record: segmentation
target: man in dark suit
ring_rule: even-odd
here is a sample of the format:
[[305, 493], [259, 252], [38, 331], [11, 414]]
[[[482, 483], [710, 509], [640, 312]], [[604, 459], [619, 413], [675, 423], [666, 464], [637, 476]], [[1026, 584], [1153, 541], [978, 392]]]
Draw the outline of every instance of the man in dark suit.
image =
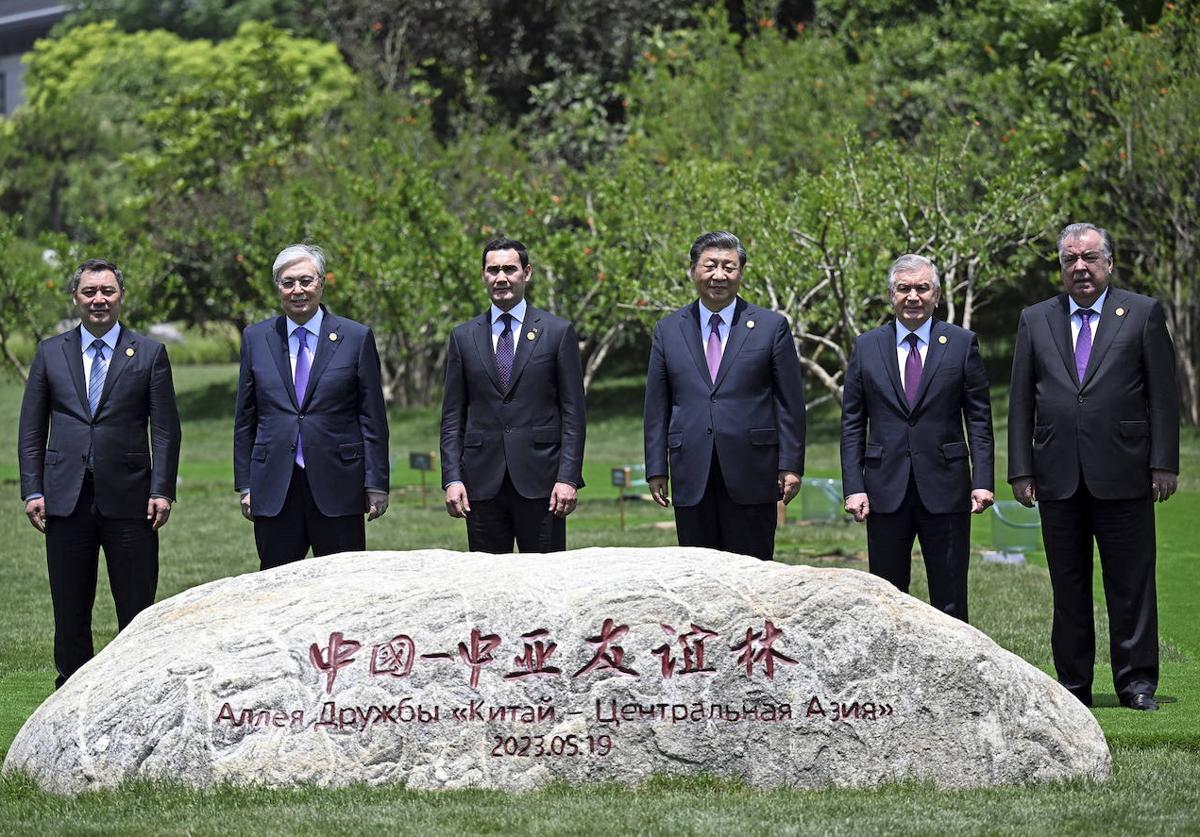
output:
[[988, 382], [975, 333], [931, 317], [940, 297], [940, 281], [934, 263], [919, 255], [903, 255], [891, 265], [887, 284], [896, 319], [856, 338], [845, 379], [842, 408], [841, 462], [846, 511], [867, 524], [870, 573], [883, 577], [904, 592], [909, 590], [913, 538], [919, 538], [933, 607], [967, 622], [970, 513], [981, 513], [994, 502], [993, 439]]
[[788, 322], [781, 315], [746, 302], [737, 295], [747, 256], [738, 238], [727, 231], [701, 234], [691, 247], [689, 274], [700, 298], [659, 321], [654, 328], [646, 385], [644, 423], [646, 474], [653, 498], [663, 507], [669, 507], [668, 480], [674, 493], [677, 534], [680, 545], [710, 547], [769, 560], [773, 558], [777, 501], [789, 502], [798, 492], [804, 464], [805, 414], [802, 373]]
[[99, 550], [103, 547], [120, 630], [154, 601], [158, 576], [158, 530], [167, 523], [174, 498], [180, 446], [180, 428], [169, 360], [164, 345], [121, 326], [118, 319], [124, 297], [124, 276], [114, 263], [91, 259], [78, 267], [68, 287], [82, 325], [39, 343], [29, 373], [19, 421], [19, 456], [22, 494], [30, 522], [46, 536], [48, 571], [55, 621], [54, 659], [57, 671], [56, 689], [93, 656], [91, 617], [97, 580]]
[[480, 552], [510, 553], [515, 542], [521, 552], [556, 552], [566, 550], [566, 518], [576, 507], [578, 489], [583, 487], [582, 466], [586, 426], [582, 368], [577, 336], [571, 323], [527, 304], [525, 293], [533, 272], [524, 244], [500, 237], [484, 245], [482, 278], [491, 301], [490, 310], [454, 328], [449, 341], [441, 424], [442, 481], [447, 511], [453, 517], [466, 518], [469, 549]]
[[364, 511], [370, 521], [387, 511], [389, 484], [388, 428], [377, 349], [371, 328], [333, 314], [320, 304], [325, 282], [325, 255], [317, 246], [299, 244], [286, 247], [277, 257], [271, 270], [284, 314], [248, 327], [243, 334], [234, 439], [235, 485], [241, 493], [242, 515], [252, 522], [262, 570], [301, 560], [311, 547], [315, 556], [366, 549]]
[[1110, 652], [1114, 685], [1121, 704], [1137, 710], [1154, 711], [1159, 667], [1155, 578], [1156, 547], [1153, 502], [1164, 501], [1176, 491], [1179, 466], [1179, 411], [1174, 350], [1162, 307], [1156, 300], [1110, 286], [1114, 251], [1109, 233], [1088, 223], [1065, 226], [1057, 243], [1065, 293], [1025, 309], [1021, 314], [1013, 360], [1009, 413], [1009, 479], [1016, 499], [1026, 506], [1039, 505], [1054, 602], [1051, 643], [1058, 680], [1086, 705], [1091, 705], [1095, 642], [1092, 597], [1093, 540], [1098, 545], [1110, 625]]

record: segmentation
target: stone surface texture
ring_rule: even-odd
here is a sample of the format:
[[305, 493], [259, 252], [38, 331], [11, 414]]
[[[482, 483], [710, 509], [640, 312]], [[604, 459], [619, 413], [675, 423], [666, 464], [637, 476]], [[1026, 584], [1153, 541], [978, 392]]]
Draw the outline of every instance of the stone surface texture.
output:
[[983, 635], [862, 571], [780, 565], [709, 550], [596, 548], [558, 554], [497, 557], [437, 550], [343, 554], [209, 583], [153, 605], [31, 716], [9, 750], [4, 769], [29, 772], [48, 791], [71, 794], [141, 778], [207, 786], [224, 783], [278, 786], [404, 783], [413, 788], [479, 787], [528, 790], [552, 781], [636, 783], [656, 773], [733, 775], [761, 788], [867, 786], [912, 779], [950, 789], [1111, 775], [1110, 751], [1092, 714], [1047, 676]]

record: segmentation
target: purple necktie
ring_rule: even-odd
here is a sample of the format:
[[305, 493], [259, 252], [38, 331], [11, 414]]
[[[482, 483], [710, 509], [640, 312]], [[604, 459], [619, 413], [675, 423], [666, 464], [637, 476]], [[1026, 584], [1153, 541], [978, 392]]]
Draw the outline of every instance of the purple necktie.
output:
[[710, 315], [710, 334], [707, 341], [706, 352], [707, 364], [711, 380], [715, 383], [720, 366], [722, 353], [719, 326], [723, 322], [721, 317], [717, 312]]
[[507, 390], [510, 384], [513, 368], [514, 354], [512, 324], [512, 316], [506, 312], [501, 314], [499, 319], [503, 324], [503, 329], [499, 335], [496, 343], [495, 358], [497, 370], [502, 388]]
[[1090, 356], [1093, 341], [1090, 318], [1095, 312], [1090, 309], [1079, 309], [1076, 313], [1080, 316], [1081, 326], [1076, 340], [1075, 355], [1076, 369], [1079, 383], [1083, 382]]
[[918, 347], [918, 337], [915, 333], [911, 333], [904, 339], [909, 343], [910, 347], [905, 366], [905, 391], [906, 399], [911, 409], [915, 404], [920, 384], [922, 369], [922, 363]]
[[[298, 346], [296, 358], [294, 381], [297, 403], [302, 406], [308, 382], [310, 367], [306, 341], [308, 331], [302, 327], [295, 329], [295, 334], [298, 340]], [[295, 463], [301, 467], [305, 466], [300, 434], [298, 430], [296, 445]]]

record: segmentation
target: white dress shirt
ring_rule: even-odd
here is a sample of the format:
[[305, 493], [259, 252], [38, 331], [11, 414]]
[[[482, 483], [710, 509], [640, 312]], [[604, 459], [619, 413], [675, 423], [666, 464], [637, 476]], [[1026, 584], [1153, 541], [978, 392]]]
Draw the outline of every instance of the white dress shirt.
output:
[[[310, 371], [314, 359], [323, 320], [323, 310], [318, 307], [314, 315], [302, 326], [307, 330], [306, 342]], [[289, 354], [293, 383], [295, 379], [296, 361], [299, 348], [299, 339], [294, 332], [301, 326], [290, 319], [286, 317], [286, 325], [288, 337]]]
[[[521, 333], [523, 322], [526, 316], [527, 303], [523, 298], [508, 313], [513, 320], [511, 327], [513, 334], [513, 340], [514, 358]], [[500, 317], [504, 312], [493, 304], [490, 309], [491, 319], [491, 337], [493, 353], [495, 352], [499, 337], [504, 328], [504, 324], [500, 321]]]
[[[91, 372], [94, 356], [92, 345], [96, 338], [81, 325], [79, 328], [81, 336], [81, 346], [83, 363], [85, 390], [90, 398]], [[111, 365], [120, 333], [120, 327], [119, 323], [114, 323], [113, 327], [100, 338], [105, 344], [105, 358], [107, 363]]]
[[[1082, 318], [1076, 315], [1077, 311], [1082, 310], [1083, 306], [1078, 305], [1068, 294], [1069, 306], [1069, 317], [1072, 339], [1072, 347], [1075, 347], [1082, 324]], [[1101, 312], [1107, 295], [1107, 287], [1102, 294], [1088, 308], [1096, 313], [1089, 319], [1089, 323], [1092, 335], [1093, 345], [1096, 337]]]
[[709, 322], [713, 313], [717, 313], [721, 317], [721, 321], [718, 325], [718, 333], [720, 340], [722, 354], [726, 346], [737, 301], [735, 296], [733, 301], [719, 312], [711, 312], [702, 302], [699, 306], [701, 345], [702, 351], [707, 351], [708, 340], [711, 329]]
[[907, 341], [909, 335], [915, 333], [918, 338], [918, 351], [924, 368], [931, 336], [932, 318], [930, 318], [914, 331], [909, 329], [901, 321], [896, 320], [896, 350], [902, 387], [906, 382], [906, 364], [911, 347]]

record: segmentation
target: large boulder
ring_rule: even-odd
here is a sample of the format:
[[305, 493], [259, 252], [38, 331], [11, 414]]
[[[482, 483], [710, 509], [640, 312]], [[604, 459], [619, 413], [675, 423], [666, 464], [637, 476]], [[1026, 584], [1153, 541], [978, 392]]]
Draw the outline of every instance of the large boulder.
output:
[[48, 790], [71, 794], [136, 778], [166, 779], [202, 787], [222, 782], [279, 786], [402, 783], [418, 788], [480, 787], [525, 790], [553, 781], [635, 783], [655, 773], [733, 775], [759, 787], [869, 786], [912, 779], [951, 788], [1110, 776], [1110, 757], [1102, 732], [1090, 712], [1053, 680], [980, 633], [863, 572], [780, 565], [709, 550], [595, 548], [552, 555], [490, 556], [434, 550], [345, 554], [213, 582], [158, 603], [143, 614], [34, 713], [12, 744], [4, 769], [26, 771]]

